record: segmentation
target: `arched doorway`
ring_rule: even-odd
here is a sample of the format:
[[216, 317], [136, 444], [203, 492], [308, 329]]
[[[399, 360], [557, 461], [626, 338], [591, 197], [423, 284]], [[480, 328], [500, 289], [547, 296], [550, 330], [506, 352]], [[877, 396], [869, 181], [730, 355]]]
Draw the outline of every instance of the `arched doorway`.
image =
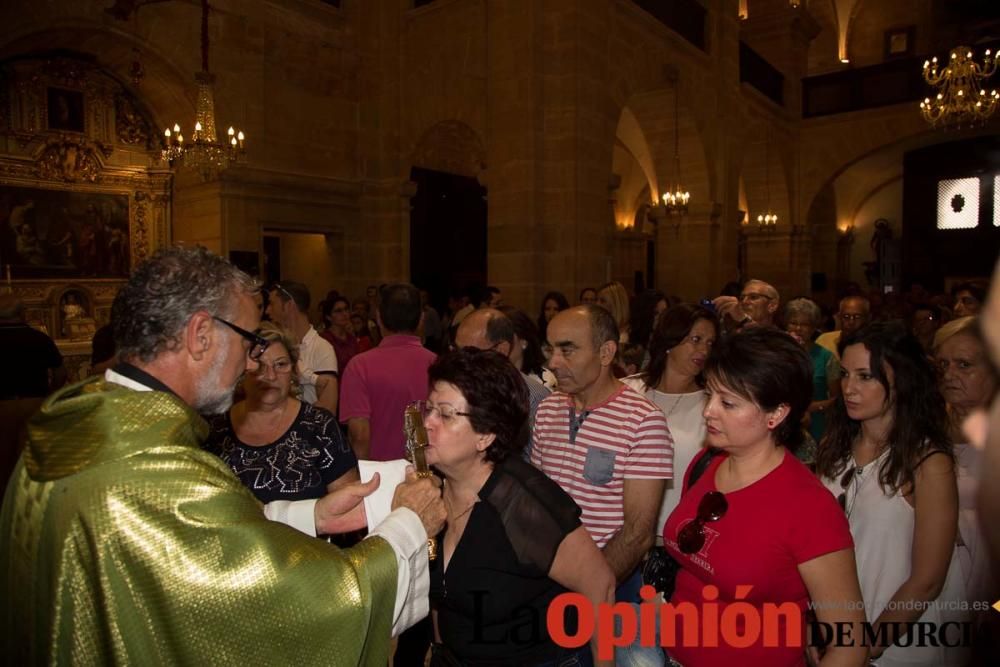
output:
[[441, 311], [450, 293], [479, 291], [486, 284], [488, 264], [487, 189], [479, 182], [485, 171], [485, 150], [479, 136], [466, 124], [453, 120], [436, 124], [423, 136], [416, 149], [409, 178], [417, 187], [411, 200], [410, 223], [410, 278], [414, 284], [430, 292], [432, 304]]

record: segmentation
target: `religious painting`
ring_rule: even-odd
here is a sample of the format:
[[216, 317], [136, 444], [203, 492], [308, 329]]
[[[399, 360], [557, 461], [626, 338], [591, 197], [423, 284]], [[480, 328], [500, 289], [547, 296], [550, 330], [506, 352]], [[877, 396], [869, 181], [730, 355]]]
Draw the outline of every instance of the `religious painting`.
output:
[[53, 87], [48, 87], [47, 92], [47, 107], [48, 129], [77, 132], [84, 133], [84, 101], [83, 92]]
[[130, 264], [129, 197], [125, 195], [64, 191], [0, 185], [0, 263], [10, 268], [14, 278], [124, 278], [128, 276]]

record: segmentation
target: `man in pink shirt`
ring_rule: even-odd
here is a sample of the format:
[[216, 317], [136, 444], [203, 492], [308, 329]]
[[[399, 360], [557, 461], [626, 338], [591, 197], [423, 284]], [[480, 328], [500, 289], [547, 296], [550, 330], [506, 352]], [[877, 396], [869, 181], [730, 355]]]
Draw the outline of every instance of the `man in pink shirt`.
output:
[[348, 427], [350, 441], [357, 458], [383, 461], [403, 458], [405, 447], [403, 420], [405, 407], [412, 401], [426, 399], [428, 392], [427, 370], [436, 356], [423, 347], [417, 334], [422, 318], [422, 310], [418, 290], [411, 285], [401, 283], [387, 286], [383, 290], [376, 316], [383, 338], [377, 347], [354, 357], [344, 372], [341, 391], [340, 418]]

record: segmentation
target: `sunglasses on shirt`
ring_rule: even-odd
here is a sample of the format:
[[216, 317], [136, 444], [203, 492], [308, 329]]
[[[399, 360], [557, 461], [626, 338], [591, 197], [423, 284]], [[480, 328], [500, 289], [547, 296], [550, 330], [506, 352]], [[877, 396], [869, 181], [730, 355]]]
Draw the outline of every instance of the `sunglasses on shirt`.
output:
[[717, 521], [723, 517], [728, 509], [728, 503], [722, 493], [718, 491], [710, 491], [705, 494], [699, 503], [695, 519], [683, 527], [678, 534], [677, 542], [680, 551], [685, 554], [693, 554], [701, 550], [705, 542], [705, 524]]
[[851, 484], [852, 480], [859, 479], [863, 469], [859, 467], [849, 467], [845, 472], [840, 480], [840, 485], [843, 491], [836, 497], [841, 508], [849, 518], [853, 507], [853, 500], [850, 509], [847, 505], [847, 490]]

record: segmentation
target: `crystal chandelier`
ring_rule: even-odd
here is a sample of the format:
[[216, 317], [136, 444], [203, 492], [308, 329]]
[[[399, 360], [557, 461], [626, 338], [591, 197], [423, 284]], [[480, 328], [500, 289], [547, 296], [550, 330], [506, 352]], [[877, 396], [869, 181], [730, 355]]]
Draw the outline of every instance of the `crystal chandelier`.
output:
[[766, 197], [766, 212], [757, 216], [757, 222], [758, 226], [761, 231], [774, 229], [777, 225], [778, 217], [770, 208], [769, 157], [769, 132], [767, 130], [765, 144], [765, 175]]
[[937, 56], [923, 64], [923, 76], [927, 83], [939, 90], [934, 98], [927, 97], [919, 105], [924, 119], [932, 125], [959, 126], [966, 124], [984, 123], [996, 110], [1000, 95], [995, 89], [988, 92], [983, 84], [997, 69], [1000, 53], [991, 56], [991, 51], [987, 48], [982, 66], [973, 59], [973, 53], [970, 47], [960, 46], [951, 51], [948, 64], [943, 70], [939, 69]]
[[208, 36], [208, 0], [202, 0], [201, 41], [202, 71], [196, 73], [197, 91], [195, 125], [190, 140], [186, 140], [178, 123], [164, 131], [165, 146], [161, 152], [161, 159], [173, 166], [181, 166], [197, 170], [205, 180], [210, 180], [232, 163], [245, 160], [245, 132], [229, 126], [225, 140], [218, 141], [216, 130], [213, 89], [214, 77], [209, 71], [208, 64], [209, 41]]
[[681, 173], [679, 151], [679, 90], [675, 85], [674, 108], [674, 162], [676, 178], [676, 184], [668, 189], [662, 196], [662, 200], [667, 212], [672, 215], [684, 216], [688, 211], [688, 205], [690, 198], [690, 194], [681, 184]]

